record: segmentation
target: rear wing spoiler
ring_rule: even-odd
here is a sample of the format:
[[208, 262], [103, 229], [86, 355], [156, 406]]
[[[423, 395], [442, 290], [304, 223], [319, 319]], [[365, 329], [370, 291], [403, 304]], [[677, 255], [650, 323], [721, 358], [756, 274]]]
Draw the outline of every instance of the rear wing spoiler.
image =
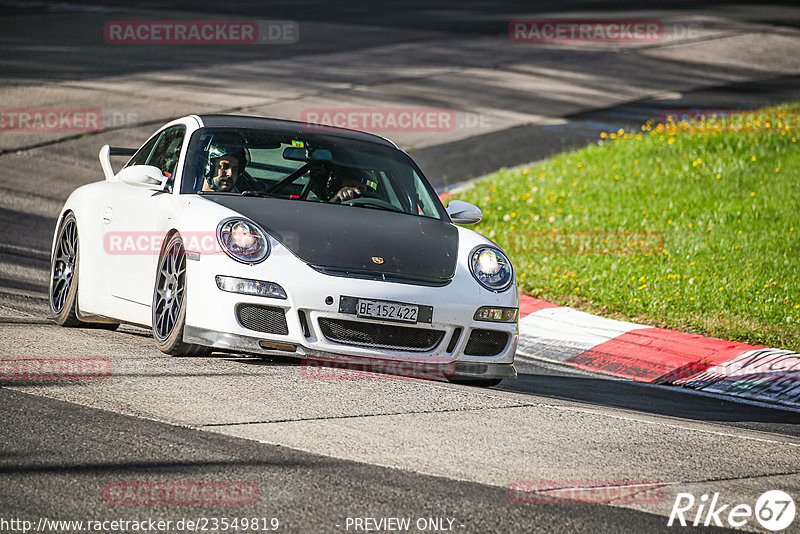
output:
[[115, 179], [115, 175], [110, 161], [110, 156], [133, 156], [137, 151], [137, 149], [133, 148], [110, 147], [109, 145], [105, 145], [100, 149], [99, 156], [100, 161], [106, 180], [111, 181]]

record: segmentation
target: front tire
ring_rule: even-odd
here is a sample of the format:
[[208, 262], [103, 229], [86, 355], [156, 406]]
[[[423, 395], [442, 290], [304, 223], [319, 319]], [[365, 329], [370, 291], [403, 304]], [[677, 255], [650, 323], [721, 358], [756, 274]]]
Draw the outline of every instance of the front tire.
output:
[[152, 328], [157, 347], [164, 353], [177, 356], [200, 356], [206, 354], [211, 350], [207, 347], [187, 343], [183, 341], [186, 311], [186, 252], [180, 235], [174, 234], [169, 240], [159, 260], [153, 299], [152, 312]]
[[51, 259], [49, 298], [50, 308], [56, 323], [61, 326], [69, 327], [88, 326], [84, 322], [79, 320], [77, 316], [77, 297], [79, 254], [79, 246], [77, 222], [74, 214], [70, 213], [62, 220]]

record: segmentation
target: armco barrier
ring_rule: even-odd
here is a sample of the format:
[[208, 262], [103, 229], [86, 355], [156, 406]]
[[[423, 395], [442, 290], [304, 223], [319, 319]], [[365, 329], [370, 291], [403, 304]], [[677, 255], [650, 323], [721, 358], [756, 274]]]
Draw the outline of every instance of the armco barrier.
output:
[[649, 383], [667, 384], [800, 408], [800, 354], [789, 351], [735, 342], [604, 318], [557, 305], [525, 295], [520, 295], [520, 333], [518, 353], [575, 367]]

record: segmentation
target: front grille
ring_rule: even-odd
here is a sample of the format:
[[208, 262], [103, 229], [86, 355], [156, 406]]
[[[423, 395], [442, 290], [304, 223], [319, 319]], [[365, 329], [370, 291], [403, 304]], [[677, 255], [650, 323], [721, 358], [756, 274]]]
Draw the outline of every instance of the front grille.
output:
[[402, 326], [325, 318], [319, 318], [319, 325], [324, 335], [328, 340], [339, 343], [378, 348], [386, 348], [409, 351], [426, 352], [435, 349], [441, 342], [444, 336], [444, 331]]
[[239, 304], [236, 308], [236, 315], [239, 322], [242, 326], [248, 329], [264, 333], [284, 335], [289, 334], [284, 310], [280, 308], [247, 304]]
[[509, 336], [507, 332], [492, 330], [475, 329], [471, 333], [464, 351], [465, 355], [476, 356], [494, 356], [500, 354], [506, 346]]

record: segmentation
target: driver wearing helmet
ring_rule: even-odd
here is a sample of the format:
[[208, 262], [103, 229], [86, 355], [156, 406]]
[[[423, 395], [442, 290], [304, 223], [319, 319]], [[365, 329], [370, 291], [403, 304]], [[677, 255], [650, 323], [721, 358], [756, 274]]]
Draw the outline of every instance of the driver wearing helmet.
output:
[[244, 148], [233, 146], [221, 146], [219, 147], [212, 147], [209, 151], [209, 156], [206, 168], [205, 178], [203, 182], [202, 191], [231, 192], [235, 190], [237, 183], [243, 175], [244, 168], [247, 164], [247, 154]]
[[338, 191], [328, 202], [337, 203], [352, 200], [361, 196], [370, 191], [370, 189], [364, 181], [351, 177], [346, 177], [341, 182], [341, 187]]
[[339, 203], [351, 200], [365, 195], [374, 196], [377, 184], [363, 177], [356, 170], [343, 167], [339, 167], [329, 174], [324, 168], [311, 168], [312, 189], [317, 197], [330, 203]]

